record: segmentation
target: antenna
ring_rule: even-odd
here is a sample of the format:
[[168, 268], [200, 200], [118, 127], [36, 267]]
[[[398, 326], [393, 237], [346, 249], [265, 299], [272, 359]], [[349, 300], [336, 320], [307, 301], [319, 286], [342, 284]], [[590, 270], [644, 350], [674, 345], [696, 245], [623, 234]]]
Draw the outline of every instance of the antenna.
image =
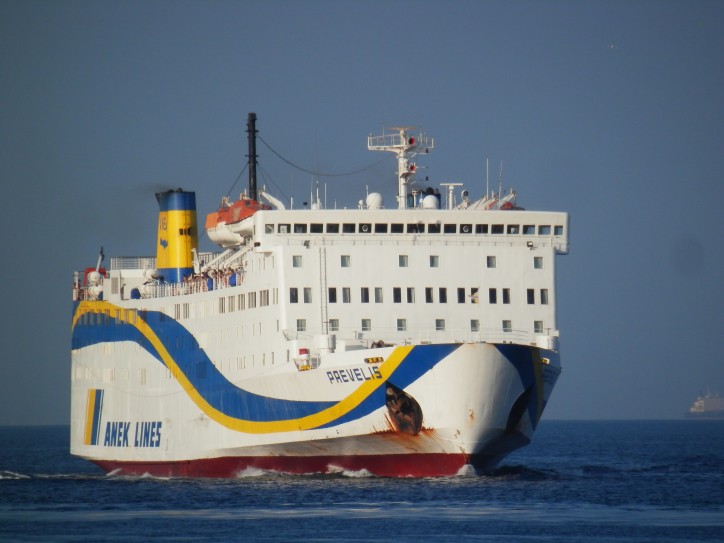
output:
[[498, 198], [500, 199], [502, 195], [502, 184], [503, 168], [503, 164], [502, 159], [500, 164], [499, 183], [499, 189]]
[[486, 197], [489, 197], [489, 160], [487, 156], [486, 159], [486, 189], [485, 193]]

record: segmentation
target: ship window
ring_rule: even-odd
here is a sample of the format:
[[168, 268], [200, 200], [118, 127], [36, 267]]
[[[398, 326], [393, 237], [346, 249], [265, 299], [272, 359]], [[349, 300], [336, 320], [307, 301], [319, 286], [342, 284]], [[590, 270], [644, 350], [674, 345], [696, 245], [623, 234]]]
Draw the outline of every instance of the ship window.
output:
[[526, 235], [534, 235], [535, 233], [535, 225], [524, 225], [523, 228], [523, 234]]
[[518, 234], [520, 233], [520, 229], [519, 225], [508, 225], [507, 229], [507, 233], [510, 234]]
[[383, 301], [383, 289], [380, 287], [375, 287], [374, 291], [375, 295], [375, 303], [382, 303]]
[[437, 255], [430, 255], [429, 259], [430, 265], [430, 267], [439, 267], [439, 256]]
[[460, 287], [458, 288], [457, 289], [457, 299], [458, 303], [465, 303], [465, 289], [461, 287]]
[[554, 226], [554, 235], [558, 236], [562, 236], [563, 234], [563, 226]]
[[302, 255], [293, 255], [292, 259], [292, 263], [293, 267], [297, 268], [302, 267]]
[[290, 303], [298, 303], [298, 289], [295, 287], [291, 287], [290, 290]]
[[377, 233], [387, 233], [388, 231], [388, 224], [384, 223], [376, 223], [374, 226], [374, 232]]
[[303, 291], [304, 299], [304, 303], [311, 303], [312, 301], [312, 289], [309, 287], [305, 287]]
[[348, 287], [343, 287], [342, 290], [342, 299], [343, 303], [351, 303], [351, 289]]
[[453, 233], [452, 234], [456, 233], [457, 229], [457, 225], [455, 224], [445, 224], [443, 225], [444, 231], [444, 233], [449, 234]]
[[473, 233], [472, 232], [472, 225], [468, 224], [464, 224], [460, 226], [460, 233], [467, 234]]
[[[270, 290], [266, 289], [259, 292], [260, 296], [260, 306], [264, 307], [269, 305], [269, 291]], [[233, 307], [232, 309], [229, 310], [233, 310]]]
[[550, 225], [540, 225], [538, 228], [538, 234], [541, 235], [550, 235], [551, 231], [551, 229]]
[[344, 223], [342, 226], [342, 232], [345, 233], [355, 233], [356, 231], [356, 225], [353, 223]]
[[397, 331], [406, 331], [407, 329], [407, 323], [406, 319], [405, 319], [399, 318], [401, 319], [397, 319]]
[[307, 233], [307, 224], [294, 224], [294, 233], [297, 234], [303, 233]]
[[398, 257], [398, 261], [399, 267], [408, 267], [409, 261], [408, 255], [399, 255]]
[[296, 322], [296, 327], [298, 332], [305, 332], [306, 330], [306, 319], [297, 319]]
[[415, 291], [414, 287], [408, 287], [407, 290], [407, 303], [415, 303]]
[[540, 292], [540, 303], [544, 305], [548, 305], [548, 289], [541, 289]]
[[534, 332], [539, 334], [543, 333], [543, 322], [538, 320], [536, 321], [534, 321]]
[[274, 232], [274, 225], [272, 224], [265, 224], [265, 234], [273, 234]]
[[487, 234], [489, 230], [488, 228], [488, 224], [476, 224], [475, 229], [475, 233], [478, 234]]
[[337, 292], [335, 287], [330, 287], [328, 290], [328, 302], [331, 303], [337, 303]]
[[470, 292], [471, 302], [472, 303], [477, 304], [478, 302], [478, 289], [477, 287], [473, 287]]
[[534, 304], [535, 302], [535, 293], [534, 289], [527, 289], [527, 303], [530, 304]]
[[496, 304], [497, 302], [497, 289], [493, 288], [489, 288], [489, 303], [492, 304]]
[[480, 321], [477, 319], [471, 319], [470, 324], [471, 333], [472, 332], [479, 332], [480, 328]]
[[319, 223], [314, 223], [310, 224], [310, 233], [323, 233], [323, 224]]
[[329, 331], [335, 332], [339, 331], [339, 319], [329, 319]]
[[444, 287], [440, 287], [439, 290], [439, 303], [447, 303], [447, 289]]
[[369, 288], [367, 287], [361, 287], [361, 300], [360, 298], [361, 303], [369, 303]]
[[444, 331], [445, 329], [445, 319], [435, 319], [435, 327], [436, 331]]
[[535, 257], [534, 258], [534, 268], [537, 269], [542, 269], [543, 267], [543, 257], [537, 256]]
[[415, 223], [413, 224], [407, 224], [407, 233], [424, 233], [425, 231], [425, 225], [421, 223]]
[[332, 224], [326, 224], [326, 232], [329, 233], [339, 233], [339, 224], [335, 223], [330, 223]]
[[359, 227], [359, 232], [362, 233], [370, 233], [371, 231], [371, 224], [369, 223], [361, 223]]
[[487, 268], [496, 268], [497, 260], [496, 261], [496, 256], [487, 256], [486, 260]]
[[433, 303], [433, 288], [431, 287], [426, 287], [425, 290], [425, 299], [426, 303]]
[[350, 255], [341, 255], [341, 267], [350, 267]]
[[503, 320], [502, 323], [502, 327], [504, 332], [511, 332], [512, 330], [512, 322], [509, 320]]
[[508, 288], [503, 288], [502, 290], [502, 294], [503, 304], [510, 304], [510, 289]]
[[394, 223], [390, 225], [390, 232], [393, 233], [403, 233], [404, 231], [404, 225], [399, 223]]
[[393, 287], [393, 303], [401, 303], [401, 288], [399, 287]]
[[370, 331], [371, 329], [371, 319], [362, 319], [361, 321], [361, 325], [362, 331]]
[[440, 224], [438, 223], [432, 223], [434, 224], [429, 224], [427, 229], [428, 233], [440, 233]]
[[504, 225], [500, 224], [493, 224], [492, 227], [492, 234], [503, 234], [504, 232]]

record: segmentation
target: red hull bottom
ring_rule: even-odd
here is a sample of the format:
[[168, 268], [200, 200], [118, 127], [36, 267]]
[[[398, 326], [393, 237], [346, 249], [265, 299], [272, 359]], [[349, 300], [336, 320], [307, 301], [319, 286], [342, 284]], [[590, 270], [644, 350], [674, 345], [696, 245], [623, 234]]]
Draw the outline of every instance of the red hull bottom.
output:
[[148, 475], [162, 477], [188, 477], [235, 478], [248, 469], [256, 469], [291, 474], [315, 474], [338, 473], [342, 471], [360, 472], [364, 470], [376, 476], [387, 477], [427, 477], [456, 475], [467, 464], [472, 464], [475, 468], [482, 469], [490, 467], [495, 463], [492, 458], [459, 454], [428, 453], [424, 454], [335, 456], [274, 456], [228, 457], [169, 462], [130, 462], [93, 460], [97, 465], [107, 472], [122, 475]]

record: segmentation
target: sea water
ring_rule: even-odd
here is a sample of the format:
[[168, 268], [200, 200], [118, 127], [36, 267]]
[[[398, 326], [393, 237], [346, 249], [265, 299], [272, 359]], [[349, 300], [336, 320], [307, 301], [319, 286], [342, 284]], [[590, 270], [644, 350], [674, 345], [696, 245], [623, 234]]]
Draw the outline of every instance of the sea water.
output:
[[70, 456], [68, 427], [0, 427], [0, 541], [319, 541], [564, 542], [724, 542], [724, 421], [542, 421], [531, 445], [508, 456], [498, 468], [479, 476], [468, 473], [446, 478], [388, 479], [357, 472], [341, 472], [330, 475], [293, 476], [257, 471], [244, 472], [232, 480], [172, 479], [106, 475], [90, 463]]

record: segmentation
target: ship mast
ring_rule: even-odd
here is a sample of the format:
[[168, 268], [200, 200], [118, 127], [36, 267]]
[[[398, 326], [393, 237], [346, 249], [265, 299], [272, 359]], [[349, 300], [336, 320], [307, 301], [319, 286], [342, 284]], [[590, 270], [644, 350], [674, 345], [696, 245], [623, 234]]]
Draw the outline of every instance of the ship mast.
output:
[[257, 131], [255, 127], [256, 118], [256, 114], [251, 111], [248, 115], [247, 129], [249, 149], [248, 154], [249, 178], [249, 198], [254, 201], [258, 200], [257, 192], [256, 173], [257, 160], [256, 147], [256, 135]]
[[410, 133], [415, 127], [393, 127], [394, 133], [384, 133], [379, 136], [368, 135], [368, 149], [376, 151], [388, 151], [396, 154], [398, 163], [398, 189], [397, 200], [399, 209], [414, 207], [413, 196], [409, 189], [413, 182], [417, 167], [413, 159], [420, 153], [429, 153], [434, 147], [434, 140], [421, 133], [415, 136]]

